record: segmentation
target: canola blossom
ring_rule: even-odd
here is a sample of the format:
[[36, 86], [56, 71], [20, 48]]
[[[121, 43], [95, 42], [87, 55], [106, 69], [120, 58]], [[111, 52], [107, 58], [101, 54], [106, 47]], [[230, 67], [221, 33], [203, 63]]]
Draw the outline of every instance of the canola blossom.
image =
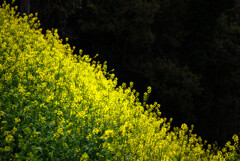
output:
[[[0, 160], [141, 160], [239, 160], [239, 137], [234, 134], [232, 142], [227, 142], [225, 147], [221, 149], [208, 145], [204, 149], [204, 144], [200, 137], [192, 133], [193, 127], [191, 129], [185, 124], [171, 131], [170, 122], [160, 116], [159, 103], [151, 105], [139, 102], [137, 93], [133, 88], [132, 82], [128, 88], [126, 84], [117, 87], [117, 79], [114, 75], [107, 72], [107, 66], [94, 61], [87, 55], [83, 55], [81, 50], [79, 56], [73, 54], [75, 50], [68, 44], [63, 44], [56, 30], [48, 30], [43, 34], [36, 16], [32, 15], [20, 17], [15, 8], [5, 2], [0, 7], [0, 127]], [[145, 94], [144, 99], [151, 91], [150, 86]]]

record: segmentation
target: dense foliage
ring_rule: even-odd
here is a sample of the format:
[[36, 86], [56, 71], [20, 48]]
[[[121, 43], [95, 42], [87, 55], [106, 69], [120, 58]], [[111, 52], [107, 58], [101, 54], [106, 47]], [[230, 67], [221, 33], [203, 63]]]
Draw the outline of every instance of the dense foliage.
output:
[[[43, 35], [36, 18], [32, 14], [20, 17], [10, 5], [3, 3], [0, 9], [0, 103], [0, 160], [97, 160], [201, 160], [234, 160], [239, 159], [238, 152], [238, 135], [233, 136], [234, 143], [228, 142], [223, 149], [211, 148], [211, 144], [204, 150], [202, 140], [189, 129], [186, 124], [182, 124], [181, 128], [175, 128], [170, 132], [170, 123], [164, 118], [160, 117], [159, 104], [148, 105], [145, 101], [141, 104], [137, 98], [137, 93], [132, 88], [132, 82], [128, 88], [125, 84], [117, 87], [117, 79], [114, 75], [107, 72], [106, 65], [94, 62], [89, 56], [85, 55], [75, 56], [69, 44], [64, 44], [58, 35], [57, 30], [48, 31]], [[144, 101], [152, 89], [148, 87], [148, 91], [144, 95]], [[153, 109], [158, 114], [152, 113]], [[149, 111], [144, 111], [144, 107]]]

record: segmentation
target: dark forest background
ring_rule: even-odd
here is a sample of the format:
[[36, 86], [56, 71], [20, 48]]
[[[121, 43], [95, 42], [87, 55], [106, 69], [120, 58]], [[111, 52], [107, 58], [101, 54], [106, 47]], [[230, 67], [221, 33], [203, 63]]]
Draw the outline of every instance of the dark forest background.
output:
[[69, 37], [69, 44], [76, 46], [76, 51], [83, 48], [83, 53], [93, 56], [97, 53], [101, 55], [96, 59], [102, 62], [107, 60], [109, 69], [115, 69], [115, 73], [120, 83], [134, 81], [134, 88], [142, 94], [147, 90], [147, 86], [152, 86], [152, 92], [147, 103], [152, 103], [156, 101], [161, 104], [160, 109], [163, 117], [173, 118], [172, 126], [179, 126], [183, 123], [194, 124], [196, 133], [211, 143], [216, 141], [221, 145], [231, 138], [234, 133], [240, 133], [240, 17], [239, 2], [236, 0], [16, 0], [15, 4], [19, 6], [19, 12], [28, 14], [38, 12], [38, 16], [41, 22], [43, 30], [57, 28], [62, 38]]

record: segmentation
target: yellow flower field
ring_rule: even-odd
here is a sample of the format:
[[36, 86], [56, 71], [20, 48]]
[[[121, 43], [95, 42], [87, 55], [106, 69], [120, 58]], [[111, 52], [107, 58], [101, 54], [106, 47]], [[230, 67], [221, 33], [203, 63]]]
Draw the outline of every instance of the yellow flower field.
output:
[[[200, 137], [192, 133], [193, 127], [189, 129], [186, 123], [170, 132], [170, 122], [165, 118], [160, 117], [159, 104], [147, 105], [138, 101], [138, 93], [132, 89], [134, 83], [130, 83], [129, 87], [125, 84], [117, 87], [117, 79], [114, 75], [107, 72], [107, 66], [93, 61], [88, 55], [84, 55], [79, 50], [79, 56], [73, 55], [74, 49], [68, 44], [63, 44], [56, 30], [48, 30], [44, 36], [39, 28], [40, 24], [36, 17], [32, 15], [21, 17], [16, 13], [16, 9], [9, 4], [3, 3], [0, 9], [0, 129], [0, 160], [119, 160], [240, 160], [239, 153], [238, 136], [234, 134], [232, 142], [227, 142], [225, 147], [221, 149], [214, 148], [210, 145], [205, 146], [209, 148], [203, 148], [204, 144]], [[146, 97], [151, 91], [150, 86], [144, 96]], [[150, 110], [144, 112], [144, 105]]]

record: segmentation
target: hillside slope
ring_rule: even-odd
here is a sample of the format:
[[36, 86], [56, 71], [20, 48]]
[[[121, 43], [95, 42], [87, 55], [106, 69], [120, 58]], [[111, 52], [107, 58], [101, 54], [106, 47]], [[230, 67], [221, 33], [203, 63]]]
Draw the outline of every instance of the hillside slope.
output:
[[[208, 149], [204, 151], [202, 140], [192, 133], [185, 124], [169, 132], [170, 124], [164, 119], [150, 112], [160, 104], [148, 105], [140, 103], [137, 98], [137, 94], [132, 88], [132, 83], [129, 88], [124, 85], [117, 87], [117, 78], [107, 72], [106, 64], [100, 64], [93, 61], [87, 55], [83, 56], [80, 50], [80, 56], [73, 55], [73, 48], [68, 44], [63, 44], [56, 30], [49, 31], [43, 36], [36, 17], [32, 15], [21, 17], [16, 13], [14, 8], [4, 3], [0, 8], [0, 131], [0, 160], [114, 160], [234, 160], [239, 159], [238, 152], [238, 136], [234, 135], [234, 146], [229, 141], [224, 148], [214, 153], [209, 144]], [[150, 110], [145, 112], [143, 106], [147, 106]], [[147, 93], [151, 93], [149, 88]]]

